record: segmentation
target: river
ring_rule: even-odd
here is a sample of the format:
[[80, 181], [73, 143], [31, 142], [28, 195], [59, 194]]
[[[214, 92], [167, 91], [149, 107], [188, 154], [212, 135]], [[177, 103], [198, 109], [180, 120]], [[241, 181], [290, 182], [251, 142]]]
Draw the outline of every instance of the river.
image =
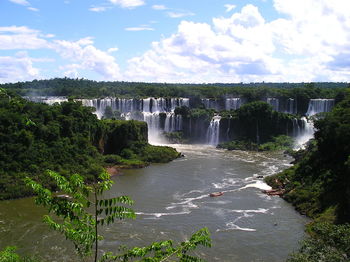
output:
[[[134, 209], [138, 215], [136, 220], [119, 221], [104, 229], [105, 239], [100, 243], [103, 251], [116, 251], [118, 245], [143, 246], [155, 241], [171, 239], [182, 242], [199, 228], [206, 227], [210, 230], [213, 244], [213, 248], [201, 248], [196, 252], [209, 261], [235, 261], [239, 262], [258, 261], [284, 261], [290, 252], [298, 248], [298, 243], [304, 236], [304, 226], [308, 219], [298, 214], [293, 207], [278, 197], [270, 197], [260, 192], [267, 187], [259, 177], [275, 173], [288, 167], [291, 159], [279, 153], [260, 153], [236, 151], [223, 151], [209, 146], [187, 145], [175, 145], [186, 156], [166, 164], [152, 165], [144, 169], [123, 170], [122, 174], [114, 177], [115, 183], [107, 196], [128, 195], [135, 200]], [[61, 236], [47, 228], [41, 221], [41, 217], [46, 211], [34, 205], [32, 197], [23, 199], [0, 202], [0, 248], [9, 245], [17, 245], [21, 253], [37, 254], [50, 261], [74, 261], [73, 250], [70, 243]], [[221, 190], [225, 195], [212, 198], [207, 194]]]

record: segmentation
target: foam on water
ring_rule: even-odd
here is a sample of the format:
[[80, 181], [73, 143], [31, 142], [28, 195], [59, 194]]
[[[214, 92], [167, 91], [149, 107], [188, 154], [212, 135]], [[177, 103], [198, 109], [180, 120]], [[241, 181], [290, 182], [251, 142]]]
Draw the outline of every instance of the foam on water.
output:
[[268, 212], [270, 210], [268, 209], [260, 208], [256, 210], [231, 210], [231, 212], [242, 213], [264, 213], [264, 214]]
[[148, 216], [150, 216], [154, 218], [155, 219], [163, 217], [161, 216], [166, 216], [183, 215], [189, 214], [192, 212], [188, 211], [184, 211], [182, 212], [166, 213], [148, 213], [140, 212], [136, 212], [137, 215]]
[[223, 182], [216, 183], [212, 183], [212, 185], [213, 185], [215, 189], [222, 189], [230, 187], [234, 185], [238, 182], [237, 179], [231, 178], [226, 178], [221, 181]]
[[263, 190], [271, 190], [272, 188], [270, 186], [263, 182], [259, 180], [259, 181], [254, 182], [256, 183], [249, 184], [239, 189], [252, 188], [257, 188]]
[[224, 231], [235, 230], [246, 231], [251, 232], [255, 232], [256, 230], [257, 229], [250, 228], [246, 228], [240, 227], [232, 222], [230, 222], [226, 224], [227, 228], [223, 230], [218, 229], [217, 232]]

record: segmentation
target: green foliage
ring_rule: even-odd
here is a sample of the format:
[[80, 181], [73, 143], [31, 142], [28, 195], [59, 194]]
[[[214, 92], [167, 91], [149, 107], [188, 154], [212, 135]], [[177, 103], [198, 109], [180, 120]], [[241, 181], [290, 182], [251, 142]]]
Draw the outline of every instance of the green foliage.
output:
[[293, 140], [290, 136], [280, 135], [282, 136], [272, 137], [271, 141], [258, 145], [255, 143], [251, 141], [247, 140], [238, 140], [222, 143], [221, 143], [216, 147], [229, 150], [238, 150], [259, 151], [269, 151], [284, 150], [291, 149], [293, 145]]
[[318, 224], [314, 224], [311, 230], [311, 235], [307, 239], [303, 241], [301, 247], [299, 251], [291, 255], [291, 257], [286, 261], [293, 262], [333, 262], [350, 261], [350, 224], [340, 225], [334, 225], [327, 223], [320, 223]]
[[0, 250], [0, 262], [39, 262], [39, 260], [33, 257], [22, 257], [16, 253], [16, 249], [18, 248], [11, 246], [7, 246], [9, 247], [5, 247], [3, 251]]
[[[57, 189], [51, 178], [46, 175], [45, 170], [49, 169], [60, 173], [68, 179], [71, 173], [78, 173], [83, 176], [85, 181], [94, 181], [102, 170], [104, 164], [110, 165], [102, 155], [121, 155], [119, 159], [113, 159], [119, 164], [130, 167], [142, 167], [153, 161], [160, 162], [169, 161], [177, 157], [173, 150], [165, 149], [156, 151], [162, 154], [162, 158], [157, 158], [147, 146], [147, 123], [138, 121], [108, 120], [99, 121], [92, 112], [92, 108], [82, 106], [81, 102], [70, 101], [52, 106], [27, 101], [1, 88], [0, 100], [0, 200], [33, 195], [32, 191], [24, 184], [23, 179], [27, 176], [38, 180], [46, 186], [53, 190]], [[145, 151], [152, 153], [150, 157], [146, 157]], [[138, 150], [134, 146], [137, 142], [140, 146]]]
[[259, 147], [257, 144], [251, 141], [247, 140], [236, 140], [232, 141], [221, 143], [216, 147], [218, 148], [230, 150], [234, 150], [251, 151], [258, 151]]
[[296, 165], [267, 180], [268, 184], [275, 179], [286, 184], [286, 193], [283, 197], [288, 201], [294, 204], [299, 211], [319, 221], [328, 221], [340, 223], [350, 222], [350, 167], [349, 163], [350, 149], [350, 93], [348, 93], [345, 99], [341, 102], [329, 113], [325, 114], [323, 118], [316, 120], [315, 125], [317, 129], [314, 142], [309, 144], [307, 150], [297, 153]]
[[108, 165], [117, 165], [122, 163], [123, 158], [121, 156], [117, 155], [106, 155], [102, 158], [104, 158], [104, 162]]
[[105, 127], [105, 135], [103, 139], [103, 146], [105, 154], [121, 154], [121, 151], [132, 146], [136, 142], [143, 143], [141, 144], [146, 144], [148, 140], [148, 132], [147, 123], [139, 121], [132, 120], [128, 121], [118, 120], [103, 120], [102, 122]]
[[88, 180], [93, 180], [95, 175], [101, 172], [101, 156], [96, 147], [103, 131], [104, 127], [100, 121], [91, 113], [91, 109], [84, 107], [78, 102], [71, 101], [58, 105], [51, 106], [29, 102], [14, 95], [2, 93], [0, 102], [0, 199], [4, 199], [27, 196], [33, 193], [23, 184], [23, 177], [28, 176], [38, 179], [47, 186], [51, 186], [51, 181], [45, 174], [44, 170], [49, 169], [58, 171], [67, 176], [71, 173], [80, 172]]
[[[61, 192], [60, 195], [56, 194], [29, 178], [25, 179], [27, 185], [31, 187], [37, 195], [35, 200], [36, 204], [44, 206], [59, 219], [55, 220], [48, 215], [44, 216], [44, 220], [52, 229], [64, 234], [67, 239], [73, 242], [76, 250], [80, 257], [84, 258], [92, 255], [94, 247], [94, 262], [98, 261], [98, 241], [102, 240], [104, 236], [98, 235], [99, 227], [112, 224], [117, 220], [136, 217], [135, 212], [127, 206], [133, 205], [133, 201], [127, 196], [121, 196], [108, 199], [103, 199], [99, 198], [105, 191], [110, 189], [113, 183], [106, 172], [100, 174], [97, 181], [91, 185], [85, 184], [82, 177], [76, 174], [73, 175], [68, 179], [52, 171], [48, 171], [48, 174], [56, 183]], [[165, 261], [174, 256], [178, 257], [179, 261], [203, 261], [202, 259], [189, 255], [188, 252], [193, 250], [200, 245], [207, 247], [211, 247], [211, 242], [209, 233], [207, 229], [203, 228], [197, 232], [187, 241], [183, 242], [179, 245], [174, 247], [172, 241], [168, 241], [156, 242], [147, 247], [136, 247], [126, 251], [122, 254], [114, 255], [111, 253], [104, 254], [99, 261], [134, 261], [134, 258], [140, 258], [140, 261]], [[12, 255], [13, 251], [11, 249], [6, 252]]]
[[267, 142], [263, 144], [259, 145], [259, 151], [267, 151], [286, 150], [292, 148], [294, 144], [294, 142], [293, 138], [290, 137], [285, 135], [279, 135], [281, 136], [273, 137], [271, 142]]
[[104, 161], [107, 166], [111, 166], [116, 165], [124, 168], [143, 167], [148, 165], [151, 163], [166, 163], [174, 159], [179, 157], [180, 154], [173, 148], [165, 146], [156, 146], [143, 142], [135, 142], [130, 144], [128, 148], [123, 149], [120, 153], [120, 155], [104, 155]]
[[21, 261], [21, 259], [19, 255], [14, 251], [16, 251], [16, 247], [8, 246], [2, 251], [0, 251], [0, 262], [16, 262]]
[[[82, 177], [76, 174], [73, 175], [68, 179], [52, 171], [48, 171], [48, 175], [55, 181], [61, 193], [57, 195], [52, 192], [38, 183], [29, 178], [25, 179], [26, 184], [31, 187], [37, 196], [35, 200], [36, 204], [44, 206], [51, 212], [61, 219], [61, 221], [56, 221], [49, 215], [44, 216], [44, 222], [48, 224], [50, 228], [64, 234], [67, 239], [72, 241], [78, 254], [82, 257], [91, 255], [93, 246], [98, 244], [98, 240], [103, 240], [102, 236], [98, 235], [97, 226], [106, 224], [107, 225], [113, 223], [116, 219], [135, 218], [135, 214], [133, 210], [127, 207], [118, 205], [119, 204], [132, 205], [133, 201], [128, 196], [123, 196], [115, 198], [99, 200], [98, 196], [102, 195], [105, 190], [109, 190], [113, 184], [106, 172], [99, 174], [98, 181], [90, 186], [85, 184]], [[94, 209], [94, 213], [89, 213], [88, 208]], [[104, 218], [99, 218], [100, 214], [104, 214]], [[95, 250], [95, 259], [97, 255], [97, 250]], [[94, 196], [92, 201], [90, 195]]]
[[203, 109], [195, 108], [190, 110], [190, 117], [193, 119], [201, 119], [210, 120], [214, 115], [215, 110], [211, 109]]
[[164, 163], [168, 162], [173, 159], [179, 157], [179, 153], [174, 149], [170, 147], [165, 146], [161, 146], [147, 145], [144, 149], [144, 150], [141, 154], [141, 158], [143, 161], [157, 163]]
[[241, 83], [233, 84], [178, 84], [156, 83], [124, 82], [99, 82], [82, 79], [57, 78], [49, 80], [36, 80], [29, 82], [21, 82], [10, 84], [4, 84], [0, 85], [1, 88], [12, 90], [23, 96], [29, 93], [41, 96], [67, 96], [83, 98], [91, 98], [111, 96], [129, 97], [198, 97], [217, 98], [226, 95], [239, 96], [244, 98], [249, 102], [268, 97], [286, 97], [294, 98], [298, 100], [306, 100], [317, 97], [322, 98], [333, 98], [347, 87], [347, 83], [253, 83], [245, 84]]
[[136, 261], [159, 262], [166, 261], [173, 257], [177, 257], [177, 261], [184, 262], [201, 262], [206, 261], [199, 258], [188, 254], [189, 251], [195, 250], [198, 246], [211, 247], [211, 243], [209, 231], [206, 227], [194, 233], [188, 241], [182, 242], [177, 246], [174, 246], [173, 241], [170, 240], [158, 242], [155, 242], [150, 245], [146, 247], [135, 247], [129, 250], [123, 254], [115, 256], [110, 253], [105, 254], [101, 261], [124, 261], [122, 262], [135, 261], [134, 258], [142, 258]]
[[122, 117], [121, 112], [117, 110], [113, 111], [112, 107], [108, 106], [105, 109], [105, 111], [103, 115], [103, 118], [106, 119], [111, 119], [122, 120], [126, 120], [124, 119], [126, 118]]
[[183, 132], [179, 131], [177, 132], [164, 132], [163, 134], [169, 143], [179, 144], [182, 143], [186, 143], [186, 139], [184, 139], [184, 135]]

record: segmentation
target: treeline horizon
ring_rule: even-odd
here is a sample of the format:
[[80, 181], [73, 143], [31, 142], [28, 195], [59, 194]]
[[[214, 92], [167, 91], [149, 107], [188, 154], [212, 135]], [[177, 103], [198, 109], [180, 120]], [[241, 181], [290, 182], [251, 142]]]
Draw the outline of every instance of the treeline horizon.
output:
[[262, 97], [288, 97], [295, 98], [302, 96], [313, 98], [333, 98], [340, 92], [350, 87], [350, 83], [344, 82], [311, 82], [291, 83], [287, 82], [281, 83], [264, 82], [248, 83], [205, 83], [201, 84], [193, 83], [160, 83], [138, 82], [112, 81], [97, 81], [80, 78], [73, 79], [64, 77], [66, 78], [56, 78], [44, 80], [36, 80], [24, 82], [10, 83], [0, 84], [0, 87], [11, 90], [22, 96], [66, 96], [78, 98], [123, 97], [194, 97], [219, 98], [225, 96]]

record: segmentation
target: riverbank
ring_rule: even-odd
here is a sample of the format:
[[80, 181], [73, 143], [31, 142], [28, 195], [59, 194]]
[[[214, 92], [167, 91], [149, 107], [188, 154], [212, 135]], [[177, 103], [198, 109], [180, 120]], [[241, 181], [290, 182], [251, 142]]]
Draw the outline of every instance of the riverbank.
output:
[[[265, 176], [281, 171], [289, 166], [290, 159], [279, 152], [252, 152], [220, 150], [208, 145], [172, 145], [186, 156], [164, 164], [151, 164], [147, 168], [135, 169], [121, 169], [119, 174], [111, 178], [114, 182], [112, 189], [104, 197], [109, 198], [128, 194], [135, 202], [133, 208], [137, 214], [137, 220], [125, 220], [107, 228], [104, 234], [106, 239], [100, 243], [103, 250], [115, 252], [120, 244], [130, 246], [143, 246], [152, 242], [171, 239], [176, 243], [187, 238], [198, 228], [209, 227], [214, 245], [211, 249], [200, 250], [202, 257], [208, 261], [236, 262], [261, 261], [279, 262], [285, 260], [290, 252], [298, 247], [298, 241], [304, 237], [303, 227], [309, 220], [300, 215], [287, 203], [281, 199], [268, 197], [260, 192], [267, 187], [260, 177]], [[0, 202], [0, 221], [3, 221], [2, 228], [4, 234], [0, 234], [0, 246], [17, 245], [19, 254], [35, 254], [43, 256], [45, 261], [68, 262], [75, 262], [71, 244], [41, 223], [45, 210], [35, 205], [32, 198]], [[210, 192], [225, 192], [222, 196], [215, 198], [209, 197]]]
[[[0, 124], [1, 135], [0, 140], [0, 200], [19, 198], [33, 195], [32, 191], [25, 185], [24, 180], [27, 177], [34, 179], [52, 190], [57, 190], [53, 182], [46, 174], [46, 170], [52, 170], [66, 177], [76, 173], [84, 177], [85, 182], [93, 183], [106, 166], [118, 165], [136, 167], [145, 166], [149, 163], [164, 163], [177, 158], [179, 154], [175, 149], [168, 147], [161, 147], [153, 146], [148, 143], [148, 124], [142, 121], [100, 120], [93, 114], [93, 108], [85, 107], [79, 102], [69, 101], [59, 104], [49, 105], [27, 101], [16, 95], [3, 90], [0, 94], [0, 116], [2, 120]], [[108, 156], [114, 156], [113, 163], [106, 163]]]
[[350, 257], [350, 175], [350, 92], [345, 99], [341, 102], [329, 113], [315, 120], [315, 139], [309, 143], [305, 150], [299, 151], [293, 166], [276, 175], [266, 178], [265, 181], [277, 191], [282, 192], [281, 197], [292, 204], [297, 211], [313, 219], [312, 223], [308, 225], [307, 229], [310, 234], [302, 246], [298, 253], [294, 254], [290, 261], [349, 261]]

